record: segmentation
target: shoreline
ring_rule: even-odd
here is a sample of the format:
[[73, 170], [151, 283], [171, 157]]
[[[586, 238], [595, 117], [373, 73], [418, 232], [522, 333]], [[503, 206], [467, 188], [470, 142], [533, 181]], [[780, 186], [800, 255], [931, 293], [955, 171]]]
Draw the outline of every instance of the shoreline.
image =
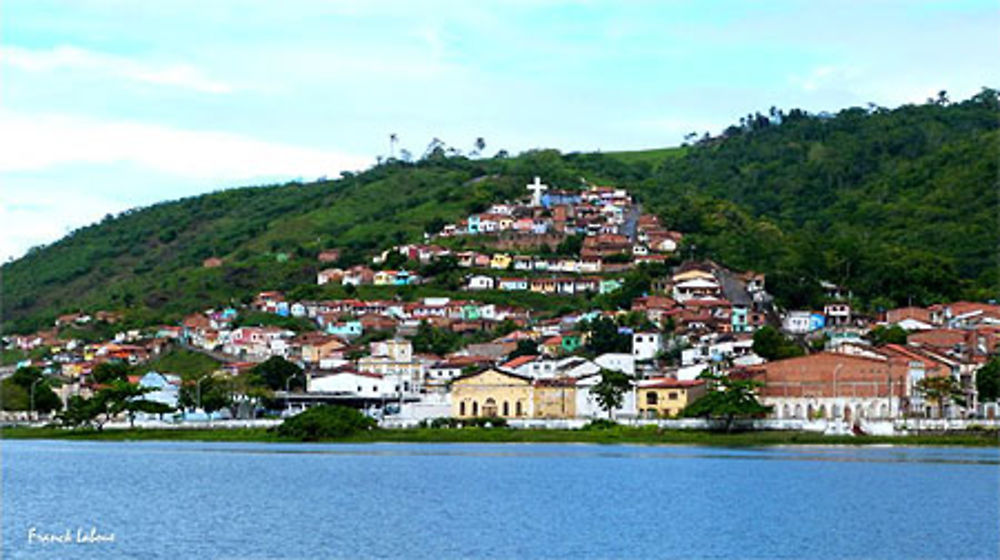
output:
[[825, 445], [858, 446], [891, 445], [914, 446], [1000, 447], [1000, 435], [996, 431], [956, 434], [927, 434], [900, 436], [865, 436], [825, 435], [812, 432], [784, 431], [753, 431], [725, 433], [696, 430], [661, 430], [628, 427], [599, 430], [538, 430], [491, 428], [459, 428], [446, 429], [424, 428], [378, 429], [339, 438], [328, 438], [306, 441], [281, 437], [265, 428], [221, 429], [167, 429], [145, 428], [105, 430], [69, 430], [57, 428], [19, 427], [0, 428], [0, 439], [24, 440], [29, 439], [101, 441], [192, 441], [217, 442], [294, 443], [562, 443], [617, 444], [651, 444], [694, 445], [724, 447], [760, 447], [784, 445]]

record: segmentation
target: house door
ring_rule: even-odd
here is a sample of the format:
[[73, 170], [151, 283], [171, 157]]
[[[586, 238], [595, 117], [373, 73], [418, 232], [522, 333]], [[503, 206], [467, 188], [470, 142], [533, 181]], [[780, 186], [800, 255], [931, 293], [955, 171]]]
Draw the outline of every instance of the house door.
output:
[[488, 398], [485, 402], [483, 406], [483, 416], [488, 417], [493, 417], [497, 416], [497, 406], [496, 401], [492, 398]]

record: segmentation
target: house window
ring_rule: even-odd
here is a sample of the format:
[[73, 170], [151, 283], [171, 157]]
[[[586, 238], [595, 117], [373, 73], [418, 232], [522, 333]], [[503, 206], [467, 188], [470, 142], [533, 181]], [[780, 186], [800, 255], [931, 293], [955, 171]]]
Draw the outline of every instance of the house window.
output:
[[459, 416], [465, 416], [466, 409], [465, 404], [467, 404], [463, 401], [464, 402], [460, 402], [459, 411]]
[[672, 392], [668, 394], [668, 399], [673, 400], [677, 400], [678, 398], [678, 393], [676, 392]]
[[657, 405], [658, 399], [658, 393], [651, 391], [646, 394], [646, 401], [647, 405], [653, 405], [653, 406]]
[[362, 392], [362, 387], [360, 386], [357, 387], [357, 391], [358, 393]]
[[509, 402], [505, 401], [503, 402], [502, 411], [502, 415], [506, 417], [507, 416], [509, 416]]
[[377, 392], [377, 386], [372, 386], [372, 392], [375, 393]]
[[473, 401], [472, 406], [472, 416], [478, 416], [478, 403], [477, 401]]
[[515, 415], [520, 417], [523, 414], [522, 403], [521, 401], [517, 401], [515, 407]]

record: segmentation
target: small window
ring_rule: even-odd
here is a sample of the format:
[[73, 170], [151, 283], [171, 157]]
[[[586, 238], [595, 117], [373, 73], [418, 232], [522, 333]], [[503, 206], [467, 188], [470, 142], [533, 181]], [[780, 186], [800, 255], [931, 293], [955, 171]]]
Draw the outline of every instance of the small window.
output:
[[647, 405], [651, 405], [655, 406], [658, 402], [658, 395], [655, 391], [647, 392], [646, 401]]
[[377, 393], [377, 386], [372, 386], [372, 391], [373, 393]]
[[362, 387], [360, 386], [357, 387], [357, 391], [358, 393], [362, 392]]
[[460, 402], [459, 411], [459, 416], [465, 416], [465, 412], [466, 408], [464, 400], [463, 402]]
[[668, 394], [668, 399], [673, 400], [677, 400], [678, 398], [678, 393], [676, 392], [672, 392]]

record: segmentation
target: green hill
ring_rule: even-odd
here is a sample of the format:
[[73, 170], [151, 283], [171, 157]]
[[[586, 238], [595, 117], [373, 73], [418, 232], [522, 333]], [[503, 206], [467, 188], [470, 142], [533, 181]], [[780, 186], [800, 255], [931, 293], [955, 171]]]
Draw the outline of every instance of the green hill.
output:
[[[968, 298], [983, 299], [998, 295], [998, 92], [986, 90], [961, 103], [942, 102], [896, 108], [848, 108], [832, 116], [810, 115], [798, 110], [750, 115], [721, 135], [682, 148], [638, 152], [561, 154], [553, 150], [527, 152], [516, 157], [476, 160], [447, 156], [443, 149], [414, 164], [395, 161], [332, 181], [234, 189], [139, 208], [84, 228], [2, 267], [4, 332], [45, 326], [59, 312], [81, 309], [122, 309], [137, 322], [173, 319], [190, 310], [241, 299], [263, 288], [288, 289], [315, 282], [316, 254], [324, 248], [342, 248], [344, 264], [357, 263], [390, 244], [421, 239], [423, 232], [484, 208], [490, 202], [524, 195], [524, 186], [535, 174], [556, 187], [574, 187], [581, 179], [626, 187], [669, 226], [687, 233], [683, 255], [711, 257], [731, 267], [766, 271], [770, 290], [788, 305], [818, 305], [821, 278], [845, 285], [870, 307]], [[225, 261], [220, 268], [202, 268], [202, 260], [215, 255]]]

